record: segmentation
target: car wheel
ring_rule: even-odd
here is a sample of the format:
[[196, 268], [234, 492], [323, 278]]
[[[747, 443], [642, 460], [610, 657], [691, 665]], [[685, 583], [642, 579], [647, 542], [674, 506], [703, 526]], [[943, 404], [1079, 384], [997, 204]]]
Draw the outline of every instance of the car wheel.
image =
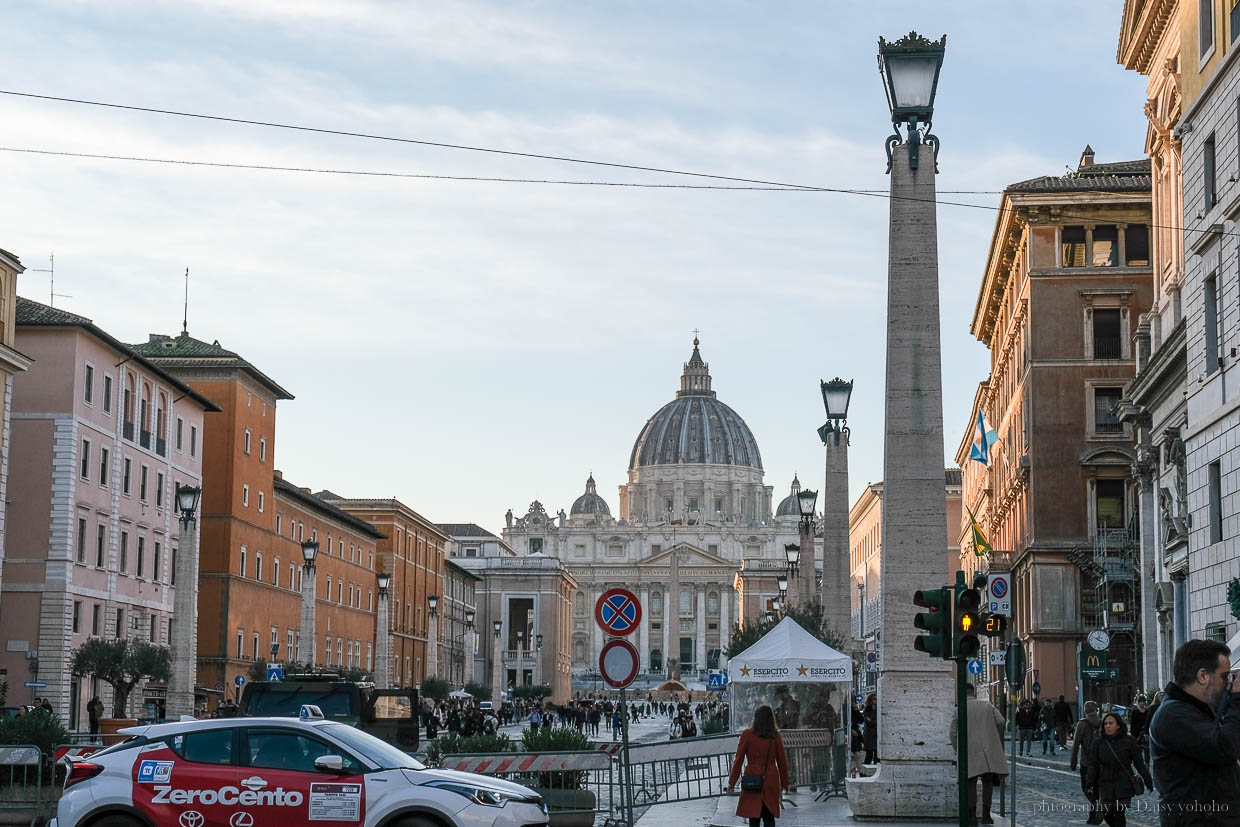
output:
[[443, 824], [437, 820], [421, 816], [410, 816], [402, 818], [394, 823], [391, 827], [443, 827]]
[[122, 814], [109, 814], [91, 823], [91, 827], [142, 827], [142, 823], [138, 819]]

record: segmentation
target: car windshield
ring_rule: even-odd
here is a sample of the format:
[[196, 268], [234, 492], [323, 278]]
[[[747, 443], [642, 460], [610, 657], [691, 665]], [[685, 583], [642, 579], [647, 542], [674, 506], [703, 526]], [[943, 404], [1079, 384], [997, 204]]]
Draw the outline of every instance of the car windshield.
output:
[[371, 735], [353, 727], [343, 724], [332, 723], [323, 725], [320, 729], [383, 769], [408, 769], [423, 770], [427, 767], [408, 754]]

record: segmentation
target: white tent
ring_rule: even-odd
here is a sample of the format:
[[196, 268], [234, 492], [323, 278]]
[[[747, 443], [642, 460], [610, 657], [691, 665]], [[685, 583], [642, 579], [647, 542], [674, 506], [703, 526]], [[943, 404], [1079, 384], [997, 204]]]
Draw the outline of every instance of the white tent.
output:
[[729, 660], [728, 669], [729, 683], [790, 683], [794, 682], [821, 683], [852, 682], [852, 659], [817, 639], [789, 617], [785, 618], [755, 644]]
[[455, 698], [472, 698], [473, 696], [469, 693], [462, 690], [457, 690], [450, 693], [448, 697]]

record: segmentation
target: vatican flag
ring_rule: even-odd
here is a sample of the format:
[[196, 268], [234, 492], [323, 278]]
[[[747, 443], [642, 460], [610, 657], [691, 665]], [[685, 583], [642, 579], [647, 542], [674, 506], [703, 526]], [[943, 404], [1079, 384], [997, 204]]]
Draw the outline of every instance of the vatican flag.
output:
[[985, 536], [972, 511], [966, 506], [970, 519], [972, 536], [975, 554], [979, 556], [983, 556], [993, 551], [992, 546]]

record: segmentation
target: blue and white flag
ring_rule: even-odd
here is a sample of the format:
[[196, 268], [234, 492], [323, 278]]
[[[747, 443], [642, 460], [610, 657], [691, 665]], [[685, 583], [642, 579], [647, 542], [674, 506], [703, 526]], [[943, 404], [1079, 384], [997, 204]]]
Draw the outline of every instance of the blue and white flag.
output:
[[984, 412], [979, 412], [976, 424], [976, 431], [970, 453], [970, 459], [988, 466], [990, 459], [990, 446], [999, 441], [999, 437], [988, 421]]

